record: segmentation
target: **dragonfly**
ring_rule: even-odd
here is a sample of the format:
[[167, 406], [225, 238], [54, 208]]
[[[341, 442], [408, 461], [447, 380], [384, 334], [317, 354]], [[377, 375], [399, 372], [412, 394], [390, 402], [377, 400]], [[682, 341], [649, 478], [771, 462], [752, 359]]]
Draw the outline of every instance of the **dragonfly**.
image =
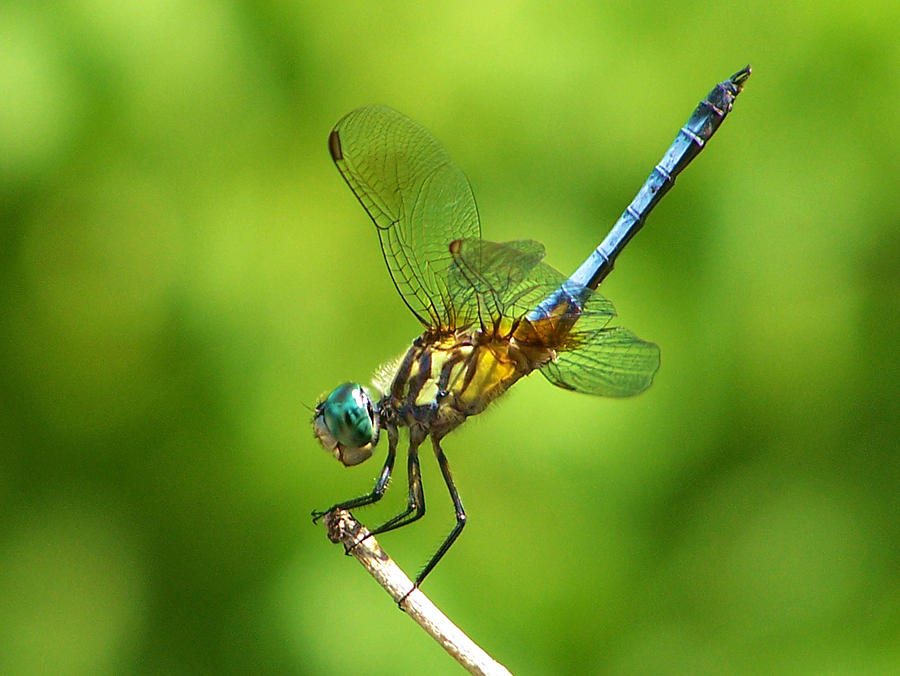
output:
[[568, 279], [544, 262], [544, 246], [530, 239], [499, 243], [482, 240], [480, 222], [470, 182], [429, 130], [385, 105], [359, 108], [341, 119], [329, 135], [328, 148], [338, 170], [375, 225], [383, 256], [398, 293], [425, 330], [399, 359], [378, 371], [375, 396], [356, 382], [344, 382], [316, 404], [312, 423], [316, 437], [344, 466], [355, 466], [371, 457], [383, 430], [388, 440], [387, 457], [371, 492], [312, 513], [314, 522], [332, 511], [358, 508], [378, 502], [385, 494], [394, 467], [401, 428], [408, 428], [407, 466], [408, 494], [406, 509], [368, 532], [373, 536], [411, 524], [426, 514], [419, 459], [419, 447], [429, 439], [455, 510], [456, 524], [418, 574], [409, 593], [418, 588], [457, 539], [468, 521], [441, 441], [468, 418], [482, 412], [521, 378], [537, 370], [555, 386], [578, 392], [609, 397], [629, 397], [648, 389], [659, 366], [659, 348], [613, 322], [616, 315], [613, 305], [596, 291], [618, 256], [674, 182], [719, 128], [751, 73], [749, 65], [714, 87], [698, 106], [606, 237]]

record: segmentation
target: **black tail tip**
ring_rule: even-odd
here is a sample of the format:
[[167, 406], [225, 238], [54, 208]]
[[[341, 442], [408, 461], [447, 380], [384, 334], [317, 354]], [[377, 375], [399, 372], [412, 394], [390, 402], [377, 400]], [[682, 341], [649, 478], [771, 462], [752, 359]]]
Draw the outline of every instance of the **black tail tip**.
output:
[[742, 87], [751, 74], [751, 67], [749, 63], [748, 65], [733, 75], [730, 79], [731, 83], [739, 88]]

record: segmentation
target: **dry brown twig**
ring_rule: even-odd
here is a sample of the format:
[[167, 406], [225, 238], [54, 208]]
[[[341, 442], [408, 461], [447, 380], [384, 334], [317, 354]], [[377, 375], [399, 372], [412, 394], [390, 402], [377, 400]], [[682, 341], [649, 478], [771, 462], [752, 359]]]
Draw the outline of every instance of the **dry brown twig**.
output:
[[390, 595], [396, 603], [455, 659], [472, 674], [483, 676], [512, 676], [508, 670], [490, 656], [453, 623], [418, 588], [404, 598], [414, 584], [384, 551], [364, 526], [354, 519], [349, 512], [342, 510], [326, 513], [324, 520], [329, 539], [333, 542], [343, 544], [346, 550], [354, 556]]

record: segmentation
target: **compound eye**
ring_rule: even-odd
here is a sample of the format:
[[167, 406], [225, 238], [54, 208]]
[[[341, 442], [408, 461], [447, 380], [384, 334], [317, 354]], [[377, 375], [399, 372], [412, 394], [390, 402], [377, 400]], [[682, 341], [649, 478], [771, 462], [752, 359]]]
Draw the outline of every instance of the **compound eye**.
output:
[[314, 421], [316, 434], [325, 446], [345, 465], [355, 465], [370, 457], [378, 438], [378, 418], [370, 398], [364, 389], [358, 383], [344, 383], [329, 394], [327, 398], [319, 405]]
[[355, 383], [345, 383], [334, 390], [324, 402], [323, 413], [326, 426], [338, 442], [343, 445], [358, 448], [374, 441], [375, 437], [375, 424], [373, 408], [366, 392], [361, 386]]

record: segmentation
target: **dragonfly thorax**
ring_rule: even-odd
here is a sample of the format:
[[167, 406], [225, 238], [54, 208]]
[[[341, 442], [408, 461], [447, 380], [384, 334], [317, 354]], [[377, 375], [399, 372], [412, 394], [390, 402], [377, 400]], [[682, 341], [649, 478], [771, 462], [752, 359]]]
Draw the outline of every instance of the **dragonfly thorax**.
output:
[[[469, 417], [479, 414], [514, 383], [540, 365], [512, 341], [478, 331], [439, 335], [425, 334], [414, 342], [397, 366], [385, 397], [378, 405], [385, 425], [418, 427], [425, 433], [441, 438]], [[549, 359], [549, 354], [545, 352], [542, 359]]]

